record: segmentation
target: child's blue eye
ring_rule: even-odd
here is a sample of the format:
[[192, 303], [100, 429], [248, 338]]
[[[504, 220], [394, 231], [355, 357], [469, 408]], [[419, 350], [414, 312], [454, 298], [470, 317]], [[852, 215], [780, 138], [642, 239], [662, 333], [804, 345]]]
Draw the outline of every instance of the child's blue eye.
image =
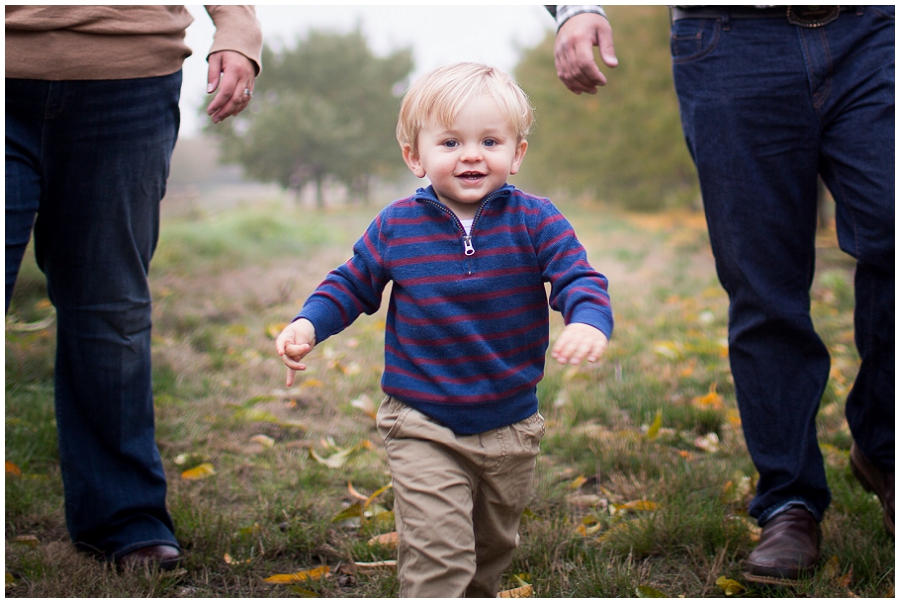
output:
[[443, 142], [442, 145], [448, 148], [454, 148], [458, 145], [457, 141], [453, 140], [450, 140]]
[[496, 145], [497, 143], [498, 142], [492, 139], [488, 139], [484, 141], [484, 145], [488, 147], [491, 147]]

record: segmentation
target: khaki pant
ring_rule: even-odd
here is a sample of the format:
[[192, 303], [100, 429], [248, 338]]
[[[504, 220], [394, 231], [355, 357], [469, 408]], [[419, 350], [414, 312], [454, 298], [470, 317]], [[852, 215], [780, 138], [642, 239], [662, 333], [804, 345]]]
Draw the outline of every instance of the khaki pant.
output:
[[544, 431], [544, 421], [539, 413], [515, 424], [475, 435], [460, 435], [402, 402], [387, 397], [377, 412], [377, 426], [385, 442], [392, 477], [395, 500], [394, 511], [399, 538], [398, 567], [401, 597], [496, 597], [504, 570], [508, 567], [517, 544], [520, 517], [532, 493], [535, 461]]

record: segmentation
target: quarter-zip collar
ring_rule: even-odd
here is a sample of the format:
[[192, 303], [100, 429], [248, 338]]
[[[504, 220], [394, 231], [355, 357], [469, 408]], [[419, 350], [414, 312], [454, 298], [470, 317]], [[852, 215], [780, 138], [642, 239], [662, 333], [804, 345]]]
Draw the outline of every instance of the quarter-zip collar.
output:
[[472, 243], [472, 233], [474, 233], [477, 222], [485, 206], [490, 202], [500, 197], [509, 196], [516, 188], [509, 184], [505, 184], [504, 186], [489, 194], [480, 202], [468, 234], [466, 232], [458, 216], [445, 204], [439, 200], [436, 193], [431, 185], [426, 188], [421, 188], [417, 189], [415, 197], [417, 201], [431, 204], [436, 206], [442, 211], [446, 213], [452, 218], [463, 237], [463, 251], [466, 256], [474, 255], [475, 249]]

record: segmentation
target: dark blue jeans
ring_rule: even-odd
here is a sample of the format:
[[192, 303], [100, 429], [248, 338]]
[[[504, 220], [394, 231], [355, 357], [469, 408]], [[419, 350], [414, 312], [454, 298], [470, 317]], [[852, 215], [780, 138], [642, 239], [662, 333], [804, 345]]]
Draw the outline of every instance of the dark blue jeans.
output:
[[57, 311], [57, 350], [55, 372], [55, 399], [67, 526], [75, 545], [111, 559], [142, 547], [157, 544], [177, 545], [166, 505], [166, 480], [156, 444], [151, 377], [151, 301], [147, 278], [149, 264], [158, 239], [159, 211], [180, 119], [178, 105], [181, 83], [181, 71], [168, 76], [127, 80], [83, 81], [6, 80], [6, 310], [33, 224], [36, 258], [47, 279], [49, 295]]
[[857, 259], [855, 335], [862, 365], [845, 407], [851, 434], [866, 456], [884, 469], [894, 467], [894, 7], [857, 7], [826, 26], [813, 29], [790, 25], [785, 18], [745, 19], [685, 19], [674, 22], [671, 41], [674, 76], [687, 143], [697, 167], [718, 275], [730, 298], [729, 331], [730, 359], [746, 442], [761, 479], [749, 512], [762, 524], [786, 505], [803, 504], [820, 520], [831, 500], [816, 434], [815, 418], [829, 374], [830, 358], [811, 321], [809, 291], [814, 275], [817, 210], [817, 177], [820, 173], [836, 201], [836, 225], [840, 247]]

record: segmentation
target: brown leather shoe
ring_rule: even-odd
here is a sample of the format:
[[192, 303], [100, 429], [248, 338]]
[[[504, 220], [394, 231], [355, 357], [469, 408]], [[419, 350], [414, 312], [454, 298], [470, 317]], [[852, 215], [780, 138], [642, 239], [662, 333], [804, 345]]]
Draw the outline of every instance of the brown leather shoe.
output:
[[141, 548], [126, 554], [117, 559], [116, 564], [120, 570], [146, 566], [157, 566], [163, 570], [170, 570], [176, 568], [182, 560], [181, 552], [178, 548], [167, 545], [156, 545]]
[[855, 442], [853, 442], [850, 453], [850, 464], [853, 473], [864, 489], [877, 495], [883, 508], [885, 525], [889, 533], [894, 537], [894, 470], [884, 471], [878, 468], [864, 456]]
[[749, 556], [746, 562], [747, 572], [744, 576], [747, 581], [771, 584], [792, 584], [806, 571], [814, 567], [818, 561], [821, 536], [819, 524], [808, 510], [800, 506], [796, 506], [779, 513], [768, 521], [763, 527], [758, 546]]

